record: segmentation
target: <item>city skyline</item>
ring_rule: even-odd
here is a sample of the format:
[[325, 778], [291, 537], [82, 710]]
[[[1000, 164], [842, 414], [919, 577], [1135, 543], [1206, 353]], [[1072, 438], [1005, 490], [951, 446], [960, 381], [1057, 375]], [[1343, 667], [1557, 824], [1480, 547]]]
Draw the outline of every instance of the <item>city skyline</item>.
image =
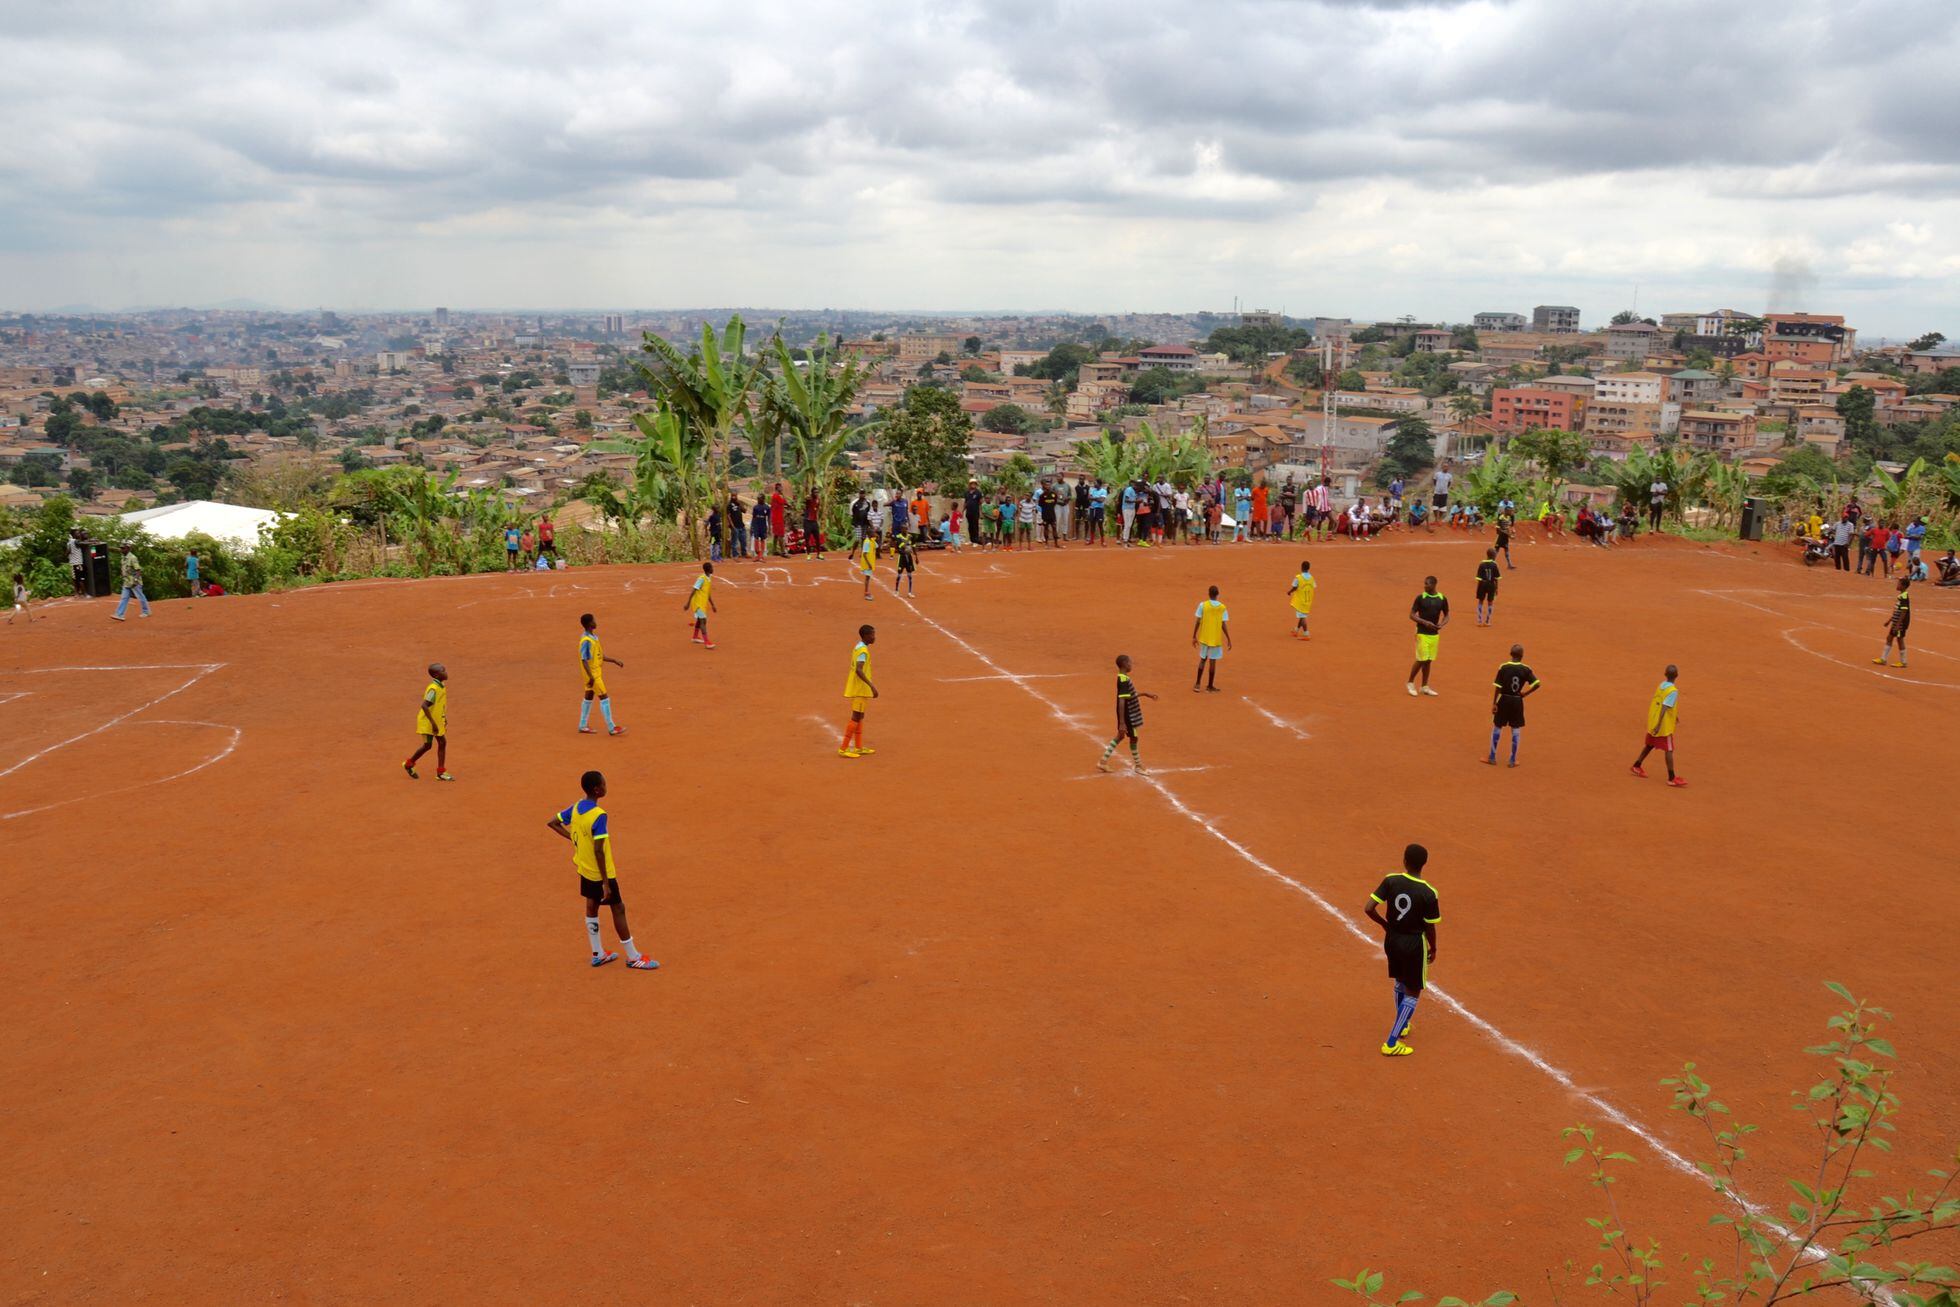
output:
[[1525, 0], [1467, 4], [922, 5], [867, 24], [857, 6], [816, 4], [663, 15], [601, 2], [569, 21], [508, 5], [134, 5], [113, 18], [47, 5], [16, 16], [0, 45], [22, 76], [0, 151], [0, 311], [260, 303], [274, 310], [582, 312], [747, 303], [920, 314], [1191, 313], [1242, 304], [1310, 315], [1468, 320], [1476, 312], [1575, 303], [1591, 324], [1635, 303], [1644, 314], [1728, 307], [1842, 313], [1874, 341], [1948, 327], [1960, 281], [1960, 88], [1944, 72], [1960, 55], [1960, 10], [1936, 3], [1789, 7], [1772, 23], [1679, 3], [1622, 12]]

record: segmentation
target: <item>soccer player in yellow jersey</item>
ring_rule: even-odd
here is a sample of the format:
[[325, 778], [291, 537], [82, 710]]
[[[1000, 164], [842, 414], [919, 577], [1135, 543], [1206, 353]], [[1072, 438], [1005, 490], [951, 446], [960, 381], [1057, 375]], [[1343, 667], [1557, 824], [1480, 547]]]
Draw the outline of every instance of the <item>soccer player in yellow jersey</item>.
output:
[[608, 814], [598, 803], [608, 793], [603, 775], [595, 769], [580, 776], [583, 797], [548, 820], [547, 827], [573, 844], [574, 863], [579, 875], [580, 894], [585, 901], [585, 927], [591, 952], [590, 965], [596, 968], [616, 960], [619, 954], [603, 950], [597, 909], [603, 904], [610, 905], [614, 927], [632, 970], [657, 970], [659, 963], [641, 952], [633, 941], [617, 879]]
[[1317, 587], [1317, 583], [1311, 574], [1309, 561], [1302, 559], [1300, 569], [1289, 589], [1291, 604], [1296, 620], [1293, 634], [1296, 638], [1311, 639], [1308, 623]]
[[875, 533], [868, 533], [860, 543], [858, 549], [858, 564], [863, 581], [864, 591], [863, 596], [866, 601], [872, 600], [871, 585], [877, 553], [877, 539]]
[[707, 623], [710, 612], [718, 613], [712, 594], [714, 566], [712, 562], [703, 562], [702, 567], [703, 575], [695, 580], [690, 593], [684, 600], [683, 607], [691, 613], [693, 625], [692, 640], [710, 651], [716, 647], [707, 634]]
[[1676, 729], [1678, 717], [1678, 667], [1670, 664], [1665, 670], [1665, 678], [1650, 699], [1645, 745], [1631, 768], [1633, 775], [1644, 778], [1646, 774], [1642, 765], [1650, 753], [1657, 750], [1662, 753], [1668, 774], [1668, 786], [1685, 787], [1687, 783], [1676, 775], [1674, 763]]
[[587, 613], [580, 617], [583, 633], [579, 648], [579, 659], [585, 684], [579, 729], [580, 733], [594, 733], [588, 724], [593, 700], [598, 700], [610, 734], [616, 736], [624, 733], [624, 728], [615, 723], [603, 671], [604, 664], [609, 663], [623, 669], [623, 661], [605, 656], [596, 632], [596, 622], [593, 614]]
[[1194, 692], [1216, 692], [1215, 671], [1224, 651], [1231, 647], [1228, 609], [1219, 599], [1219, 589], [1216, 585], [1209, 587], [1207, 599], [1196, 608], [1192, 642], [1199, 651], [1200, 659], [1193, 688]]
[[879, 692], [872, 680], [870, 650], [876, 639], [875, 628], [869, 624], [859, 627], [859, 640], [854, 648], [844, 693], [852, 712], [837, 754], [842, 757], [856, 758], [873, 754], [875, 750], [863, 744], [863, 718], [871, 700], [879, 697]]
[[427, 669], [430, 678], [418, 710], [415, 729], [421, 737], [421, 744], [402, 764], [410, 780], [419, 778], [414, 764], [433, 746], [437, 751], [438, 771], [435, 778], [439, 781], [453, 781], [453, 776], [446, 771], [447, 669], [440, 663], [433, 663]]

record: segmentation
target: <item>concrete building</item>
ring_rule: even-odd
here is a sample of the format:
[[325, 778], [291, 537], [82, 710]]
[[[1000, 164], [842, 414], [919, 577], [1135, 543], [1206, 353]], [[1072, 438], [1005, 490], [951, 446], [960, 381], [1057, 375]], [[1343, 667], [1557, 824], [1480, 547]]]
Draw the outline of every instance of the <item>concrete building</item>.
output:
[[1517, 431], [1533, 428], [1547, 428], [1570, 431], [1583, 429], [1588, 400], [1570, 391], [1533, 386], [1517, 387], [1493, 388], [1491, 418], [1493, 425], [1504, 431]]
[[600, 379], [601, 365], [595, 361], [573, 362], [567, 365], [568, 382], [575, 387], [596, 387]]
[[898, 341], [897, 359], [902, 364], [911, 364], [915, 366], [935, 359], [942, 353], [950, 355], [958, 354], [961, 350], [961, 337], [948, 334], [914, 334], [899, 336]]
[[1609, 326], [1606, 335], [1606, 352], [1608, 357], [1619, 360], [1637, 362], [1644, 361], [1654, 350], [1661, 335], [1661, 329], [1652, 323], [1636, 322]]
[[1821, 367], [1838, 367], [1849, 363], [1855, 350], [1855, 331], [1846, 327], [1841, 316], [1783, 313], [1764, 315], [1763, 351], [1774, 361], [1791, 361]]
[[450, 323], [450, 310], [446, 307], [437, 307], [434, 311], [434, 322], [437, 328], [447, 328]]
[[1447, 352], [1452, 348], [1454, 333], [1448, 329], [1432, 328], [1414, 332], [1414, 352], [1431, 353]]
[[1667, 376], [1664, 392], [1664, 401], [1680, 404], [1684, 410], [1711, 407], [1724, 393], [1723, 382], [1715, 373], [1699, 369], [1686, 369]]
[[1480, 312], [1473, 316], [1473, 329], [1479, 334], [1524, 331], [1528, 321], [1523, 314], [1511, 312]]
[[1682, 442], [1698, 450], [1733, 456], [1738, 452], [1753, 449], [1758, 443], [1757, 417], [1752, 413], [1693, 410], [1681, 413], [1679, 433]]
[[1828, 368], [1806, 366], [1796, 362], [1781, 361], [1771, 365], [1768, 375], [1768, 402], [1773, 405], [1798, 406], [1818, 404], [1824, 402], [1826, 390], [1836, 382], [1836, 374]]
[[1167, 344], [1151, 346], [1138, 352], [1138, 357], [1141, 368], [1162, 367], [1174, 372], [1194, 372], [1198, 370], [1199, 356], [1196, 350], [1184, 345]]
[[1532, 318], [1532, 330], [1543, 333], [1577, 333], [1580, 329], [1580, 311], [1577, 307], [1561, 305], [1541, 305], [1534, 307]]

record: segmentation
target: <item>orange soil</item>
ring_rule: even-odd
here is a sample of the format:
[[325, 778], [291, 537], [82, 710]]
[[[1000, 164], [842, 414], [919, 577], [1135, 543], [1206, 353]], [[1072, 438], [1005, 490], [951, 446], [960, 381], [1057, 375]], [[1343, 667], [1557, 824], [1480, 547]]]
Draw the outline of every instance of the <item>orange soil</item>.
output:
[[[1473, 626], [1470, 576], [1482, 544], [1446, 531], [1369, 544], [926, 557], [917, 602], [863, 601], [843, 561], [723, 567], [715, 653], [687, 643], [681, 566], [375, 584], [187, 603], [114, 626], [99, 603], [58, 606], [0, 636], [0, 770], [0, 804], [0, 830], [0, 1019], [0, 1300], [540, 1301], [592, 1295], [660, 1302], [1332, 1302], [1326, 1278], [1368, 1263], [1435, 1294], [1511, 1287], [1541, 1301], [1544, 1268], [1590, 1253], [1591, 1194], [1561, 1162], [1560, 1128], [1600, 1113], [1431, 999], [1418, 1013], [1414, 1058], [1377, 1056], [1392, 1004], [1379, 953], [1207, 831], [1205, 821], [1354, 918], [1406, 840], [1427, 842], [1446, 913], [1435, 983], [1683, 1152], [1705, 1151], [1654, 1083], [1692, 1058], [1743, 1118], [1766, 1123], [1755, 1191], [1787, 1202], [1771, 1166], [1805, 1155], [1785, 1091], [1807, 1082], [1832, 978], [1897, 1010], [1906, 1133], [1887, 1176], [1935, 1164], [1960, 1127], [1951, 784], [1960, 677], [1960, 595], [1919, 588], [1911, 672], [1872, 669], [1888, 599], [1883, 584], [1799, 568], [1783, 549], [1522, 545], [1491, 630]], [[603, 767], [632, 922], [662, 971], [589, 970], [567, 849], [543, 828], [587, 766]], [[1620, 1132], [1640, 1160], [1621, 1191], [1633, 1221], [1680, 1252], [1715, 1250], [1695, 1186]], [[1490, 673], [1515, 639], [1543, 678], [1518, 770], [1484, 768]], [[1149, 691], [1143, 747], [1163, 786], [1093, 773], [1120, 650]], [[1681, 792], [1628, 776], [1648, 696], [1666, 662], [1682, 665]], [[451, 668], [454, 786], [401, 776], [425, 661]], [[599, 613], [624, 738], [575, 734], [577, 614]], [[1431, 699], [1408, 699], [1409, 601], [1429, 570], [1456, 602]], [[845, 660], [860, 621], [879, 625], [870, 759], [838, 759]], [[1222, 585], [1236, 641], [1216, 695], [1192, 695], [1191, 610], [1208, 582]], [[1321, 580], [1311, 644], [1291, 640], [1284, 589], [1302, 554]], [[1004, 680], [925, 617], [1026, 682]]]

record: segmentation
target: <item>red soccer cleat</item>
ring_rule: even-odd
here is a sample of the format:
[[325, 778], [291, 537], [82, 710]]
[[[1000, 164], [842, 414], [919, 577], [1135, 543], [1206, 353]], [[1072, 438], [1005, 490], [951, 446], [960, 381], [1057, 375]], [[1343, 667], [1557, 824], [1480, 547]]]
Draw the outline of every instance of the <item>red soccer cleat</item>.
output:
[[1688, 785], [1684, 779], [1677, 777], [1673, 777], [1668, 780], [1667, 784], [1672, 787], [1680, 788], [1684, 788]]
[[1630, 766], [1630, 771], [1635, 777], [1646, 778], [1646, 773], [1643, 767], [1637, 764]]

